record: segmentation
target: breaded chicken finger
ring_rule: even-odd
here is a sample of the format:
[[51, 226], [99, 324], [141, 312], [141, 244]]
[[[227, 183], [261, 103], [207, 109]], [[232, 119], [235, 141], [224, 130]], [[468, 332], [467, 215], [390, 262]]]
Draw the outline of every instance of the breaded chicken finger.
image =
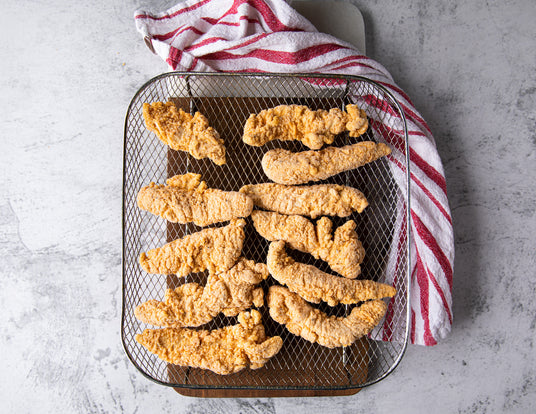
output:
[[147, 128], [151, 131], [155, 133], [160, 140], [174, 150], [186, 151], [197, 159], [210, 158], [216, 165], [221, 165], [225, 164], [225, 151], [224, 142], [220, 137], [219, 133], [210, 126], [206, 117], [197, 111], [193, 116], [174, 105], [173, 102], [155, 102], [150, 104], [145, 102], [143, 105], [143, 115]]
[[267, 337], [258, 311], [254, 310], [250, 312], [241, 312], [238, 317], [239, 324], [214, 330], [196, 330], [185, 328], [146, 329], [142, 334], [136, 335], [135, 340], [161, 359], [172, 364], [207, 369], [222, 375], [232, 374], [246, 368], [257, 369], [265, 365], [269, 359], [278, 353], [282, 346], [283, 341], [280, 336]]
[[315, 225], [306, 218], [298, 215], [284, 215], [273, 212], [254, 210], [251, 215], [256, 231], [263, 237], [271, 241], [284, 240], [292, 248], [312, 255], [316, 258], [326, 261], [332, 269], [347, 278], [354, 279], [361, 273], [360, 265], [364, 258], [365, 251], [355, 232], [356, 223], [351, 219], [332, 233], [332, 221], [326, 217], [320, 218]]
[[253, 146], [261, 146], [272, 140], [298, 140], [311, 149], [319, 149], [325, 144], [333, 144], [334, 136], [348, 130], [351, 137], [358, 137], [368, 129], [368, 122], [365, 112], [354, 105], [346, 105], [347, 113], [335, 107], [328, 111], [323, 109], [312, 110], [302, 105], [281, 105], [273, 108], [263, 110], [258, 114], [251, 114], [246, 123], [244, 129], [243, 142]]
[[301, 215], [316, 218], [323, 215], [346, 217], [356, 211], [361, 213], [368, 204], [366, 198], [359, 190], [347, 186], [332, 184], [323, 184], [308, 186], [288, 186], [271, 183], [260, 184], [243, 186], [239, 191], [252, 198], [254, 205], [269, 210], [288, 215]]
[[328, 306], [335, 306], [339, 304], [353, 304], [368, 300], [395, 296], [396, 291], [392, 286], [368, 280], [354, 280], [343, 278], [326, 273], [313, 266], [296, 262], [286, 253], [284, 240], [270, 243], [267, 259], [268, 270], [274, 279], [287, 286], [289, 290], [296, 293], [306, 300], [313, 303], [327, 302]]
[[242, 258], [232, 268], [225, 272], [209, 275], [208, 281], [205, 287], [195, 283], [184, 284], [173, 290], [168, 288], [163, 302], [152, 299], [136, 307], [135, 312], [136, 318], [145, 323], [165, 327], [196, 327], [209, 322], [221, 312], [226, 316], [235, 316], [253, 306], [261, 307], [264, 301], [263, 290], [257, 285], [269, 275], [266, 265]]
[[247, 195], [234, 191], [225, 191], [207, 188], [206, 182], [201, 181], [201, 174], [188, 173], [183, 175], [177, 175], [167, 180], [165, 186], [152, 183], [139, 191], [137, 198], [137, 203], [140, 208], [175, 223], [187, 223], [192, 222], [199, 226], [206, 226], [216, 223], [227, 221], [236, 218], [249, 216], [253, 207], [253, 202]]
[[236, 219], [231, 221], [228, 226], [216, 228], [208, 228], [173, 241], [161, 247], [150, 250], [141, 254], [139, 258], [140, 265], [146, 272], [156, 274], [175, 274], [180, 277], [196, 272], [201, 272], [208, 269], [210, 273], [218, 273], [230, 269], [237, 261], [241, 252], [245, 235], [243, 228], [246, 220]]
[[391, 153], [391, 149], [387, 145], [370, 141], [366, 141], [342, 147], [330, 147], [317, 151], [307, 151], [295, 153], [284, 149], [274, 149], [265, 153], [262, 159], [262, 167], [266, 175], [273, 181], [280, 184], [291, 185], [303, 184], [312, 181], [318, 181], [326, 179], [339, 173], [360, 167]]
[[363, 336], [368, 334], [382, 319], [387, 309], [386, 303], [381, 300], [368, 301], [352, 309], [351, 313], [345, 317], [329, 316], [309, 304], [297, 294], [290, 291], [286, 288], [281, 286], [270, 286], [267, 298], [270, 316], [277, 322], [284, 325], [291, 333], [300, 336], [309, 341], [330, 348], [349, 346]]

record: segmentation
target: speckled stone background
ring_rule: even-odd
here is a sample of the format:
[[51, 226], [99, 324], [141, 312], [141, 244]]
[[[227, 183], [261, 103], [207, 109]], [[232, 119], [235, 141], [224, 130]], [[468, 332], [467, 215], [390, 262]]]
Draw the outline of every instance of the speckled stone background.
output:
[[[207, 400], [183, 397], [144, 378], [128, 361], [120, 341], [121, 273], [121, 188], [123, 121], [130, 98], [145, 81], [166, 69], [164, 62], [149, 53], [135, 30], [132, 14], [142, 3], [133, 0], [78, 2], [55, 0], [43, 2], [4, 2], [0, 19], [1, 148], [0, 225], [0, 348], [2, 359], [0, 374], [1, 412], [252, 413], [413, 413], [417, 412], [454, 413], [530, 412], [536, 405], [536, 352], [534, 348], [536, 316], [536, 96], [536, 4], [533, 0], [485, 1], [354, 1], [365, 17], [368, 54], [383, 63], [414, 101], [434, 132], [445, 167], [455, 229], [457, 253], [454, 276], [454, 327], [450, 336], [434, 348], [411, 346], [396, 371], [385, 380], [351, 397], [303, 399], [251, 399]], [[146, 1], [147, 8], [159, 9], [173, 2]]]

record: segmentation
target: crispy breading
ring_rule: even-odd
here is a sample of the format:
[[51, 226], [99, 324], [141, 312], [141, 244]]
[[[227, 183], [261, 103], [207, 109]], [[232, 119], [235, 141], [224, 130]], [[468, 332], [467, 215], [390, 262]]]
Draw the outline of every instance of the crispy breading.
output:
[[217, 189], [209, 189], [199, 174], [189, 173], [182, 175], [177, 175], [167, 180], [165, 185], [159, 185], [152, 182], [140, 190], [137, 197], [137, 203], [140, 208], [175, 223], [187, 223], [192, 222], [199, 226], [206, 226], [240, 217], [248, 217], [253, 209], [253, 202], [247, 195], [233, 191], [228, 192]]
[[254, 206], [288, 215], [301, 215], [316, 218], [323, 215], [346, 217], [356, 211], [361, 213], [368, 204], [364, 195], [357, 189], [346, 186], [334, 184], [323, 184], [308, 186], [289, 186], [272, 183], [262, 183], [264, 184], [246, 185], [239, 190], [253, 199]]
[[348, 115], [347, 117], [346, 130], [349, 131], [349, 137], [359, 137], [367, 131], [368, 127], [368, 119], [365, 111], [361, 109], [355, 104], [348, 104], [345, 108]]
[[290, 291], [286, 288], [281, 286], [270, 286], [267, 298], [270, 316], [277, 322], [284, 325], [291, 333], [300, 336], [309, 341], [330, 348], [349, 346], [363, 336], [371, 332], [374, 327], [380, 323], [387, 309], [386, 303], [381, 300], [374, 300], [366, 302], [359, 306], [353, 308], [350, 314], [345, 317], [329, 316], [325, 313], [313, 307], [297, 294]]
[[225, 227], [205, 229], [168, 243], [161, 247], [150, 250], [141, 254], [139, 258], [140, 265], [147, 273], [162, 274], [175, 274], [180, 277], [196, 272], [200, 272], [208, 269], [210, 273], [219, 273], [230, 269], [237, 261], [241, 252], [245, 235], [243, 228], [246, 220], [240, 219], [234, 219]]
[[256, 230], [261, 236], [270, 241], [284, 240], [291, 248], [313, 255], [317, 259], [321, 259], [327, 262], [333, 270], [347, 278], [354, 279], [361, 273], [360, 265], [365, 257], [365, 251], [355, 231], [356, 224], [353, 220], [349, 220], [332, 234], [332, 221], [326, 217], [321, 218], [314, 224], [306, 218], [298, 215], [284, 215], [273, 212], [254, 210], [251, 215]]
[[256, 369], [265, 365], [269, 359], [278, 353], [282, 346], [283, 341], [280, 336], [267, 337], [258, 311], [254, 310], [250, 312], [243, 312], [238, 315], [239, 324], [215, 330], [197, 330], [185, 328], [166, 328], [154, 330], [147, 329], [141, 334], [136, 335], [135, 340], [163, 360], [172, 364], [207, 369], [222, 375], [232, 374], [246, 368]]
[[354, 105], [347, 105], [347, 113], [335, 107], [329, 111], [322, 109], [314, 111], [303, 105], [281, 105], [276, 107], [263, 110], [258, 114], [251, 114], [246, 123], [244, 129], [243, 142], [253, 146], [261, 146], [272, 140], [298, 140], [311, 149], [319, 149], [325, 144], [333, 143], [335, 136], [347, 130], [350, 132], [350, 136], [357, 137], [364, 133], [368, 127], [368, 122], [365, 112]]
[[163, 303], [153, 299], [135, 307], [135, 315], [140, 321], [157, 326], [168, 327], [194, 327], [202, 325], [210, 321], [221, 312], [228, 316], [235, 316], [253, 306], [260, 307], [264, 304], [263, 289], [257, 285], [269, 275], [266, 264], [253, 262], [242, 257], [232, 268], [225, 272], [209, 275], [205, 288], [196, 283], [183, 284], [175, 289], [167, 289]]
[[323, 272], [314, 266], [296, 262], [285, 252], [285, 241], [278, 241], [270, 244], [267, 260], [268, 269], [273, 278], [285, 285], [293, 292], [297, 293], [304, 299], [313, 303], [327, 302], [329, 306], [334, 306], [340, 303], [345, 304], [353, 304], [368, 300], [395, 296], [396, 291], [392, 286], [368, 280], [353, 280], [340, 277]]
[[192, 115], [175, 106], [172, 102], [143, 103], [143, 115], [147, 128], [156, 134], [158, 138], [172, 149], [189, 152], [194, 158], [198, 159], [209, 158], [217, 165], [221, 165], [225, 164], [225, 148], [224, 143], [219, 134], [214, 128], [210, 127], [208, 121], [205, 116], [198, 112]]
[[339, 173], [360, 167], [391, 153], [391, 149], [387, 145], [370, 141], [365, 141], [342, 147], [328, 147], [318, 151], [305, 151], [296, 153], [283, 149], [273, 149], [264, 154], [261, 164], [266, 175], [273, 181], [280, 184], [293, 185], [316, 181], [324, 180]]

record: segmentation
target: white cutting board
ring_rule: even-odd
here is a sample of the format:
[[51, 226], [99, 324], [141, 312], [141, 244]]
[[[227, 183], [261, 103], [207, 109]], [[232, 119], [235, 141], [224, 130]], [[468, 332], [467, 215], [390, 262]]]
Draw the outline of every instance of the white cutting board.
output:
[[365, 29], [363, 17], [361, 13], [357, 7], [351, 3], [339, 0], [293, 0], [288, 3], [292, 7], [300, 14], [306, 18], [321, 32], [330, 34], [355, 46], [361, 52], [365, 55]]

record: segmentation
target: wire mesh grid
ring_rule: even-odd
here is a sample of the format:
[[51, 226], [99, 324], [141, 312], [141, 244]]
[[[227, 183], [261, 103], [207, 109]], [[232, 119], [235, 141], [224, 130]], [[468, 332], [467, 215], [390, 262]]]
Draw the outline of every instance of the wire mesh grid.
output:
[[[192, 224], [171, 224], [137, 207], [136, 198], [138, 190], [152, 181], [162, 183], [171, 176], [191, 172], [200, 173], [209, 187], [235, 191], [245, 184], [268, 182], [259, 162], [268, 149], [284, 148], [294, 151], [307, 149], [300, 142], [272, 141], [262, 147], [253, 147], [242, 143], [243, 126], [249, 115], [282, 104], [303, 104], [313, 109], [338, 107], [343, 109], [347, 103], [356, 103], [366, 111], [372, 126], [361, 138], [350, 138], [347, 133], [339, 135], [333, 145], [340, 146], [363, 140], [385, 141], [385, 130], [382, 135], [373, 127], [374, 123], [389, 124], [393, 119], [404, 120], [403, 114], [393, 97], [375, 83], [363, 78], [353, 77], [302, 75], [274, 75], [188, 74], [175, 72], [161, 75], [151, 80], [140, 89], [131, 102], [125, 123], [123, 213], [123, 288], [122, 337], [125, 350], [133, 364], [148, 378], [165, 385], [192, 388], [295, 389], [338, 389], [359, 388], [377, 382], [391, 372], [401, 358], [407, 341], [409, 279], [408, 232], [397, 232], [400, 207], [408, 204], [392, 174], [388, 161], [384, 159], [338, 175], [322, 182], [348, 185], [360, 189], [367, 197], [369, 205], [363, 213], [344, 218], [331, 218], [335, 228], [351, 218], [357, 223], [356, 231], [366, 251], [361, 277], [393, 284], [398, 292], [391, 301], [385, 322], [369, 335], [349, 347], [330, 349], [309, 342], [288, 332], [284, 327], [271, 320], [266, 305], [259, 309], [268, 336], [280, 335], [284, 342], [282, 350], [259, 370], [244, 370], [233, 375], [221, 376], [205, 370], [168, 364], [149, 352], [135, 341], [135, 335], [150, 327], [134, 318], [134, 307], [150, 299], [162, 300], [166, 289], [188, 282], [206, 283], [206, 274], [192, 274], [183, 279], [173, 276], [145, 274], [137, 262], [140, 253], [202, 229]], [[168, 149], [145, 127], [142, 115], [143, 102], [168, 101], [187, 111], [203, 113], [225, 141], [227, 164], [218, 167], [208, 159], [197, 160], [185, 153]], [[257, 262], [265, 262], [269, 243], [257, 234], [249, 217], [245, 228], [246, 237], [242, 255]], [[298, 261], [316, 266], [325, 272], [333, 273], [327, 264], [309, 255], [288, 249], [288, 253]], [[199, 329], [215, 329], [237, 323], [236, 319], [220, 316]], [[346, 305], [332, 307], [322, 304], [318, 308], [330, 315], [345, 316], [353, 307]], [[401, 129], [390, 129], [388, 140], [407, 141], [404, 121]], [[265, 290], [276, 281], [270, 278], [261, 284]], [[410, 172], [404, 162], [406, 177]]]

